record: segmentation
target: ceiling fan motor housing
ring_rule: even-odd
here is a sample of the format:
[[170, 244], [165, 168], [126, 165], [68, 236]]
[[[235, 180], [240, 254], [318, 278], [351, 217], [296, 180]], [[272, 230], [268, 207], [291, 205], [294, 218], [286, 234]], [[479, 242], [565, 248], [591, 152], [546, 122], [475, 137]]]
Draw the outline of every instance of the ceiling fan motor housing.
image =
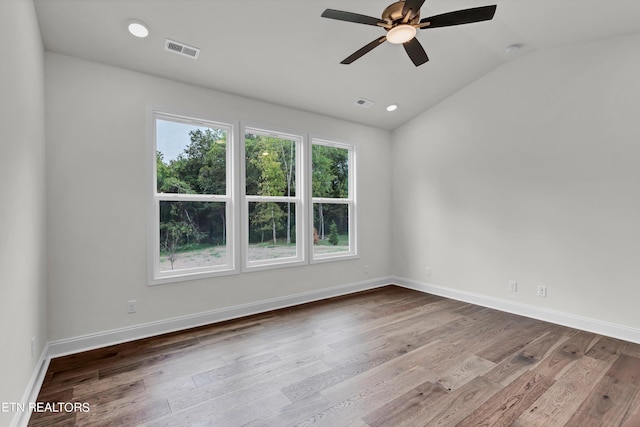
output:
[[[404, 18], [402, 13], [405, 3], [404, 1], [400, 1], [394, 3], [390, 5], [383, 11], [382, 15], [382, 19], [388, 22], [397, 23], [401, 22]], [[419, 10], [415, 11], [412, 11], [412, 16], [407, 23], [411, 25], [419, 23], [419, 19], [420, 11]]]

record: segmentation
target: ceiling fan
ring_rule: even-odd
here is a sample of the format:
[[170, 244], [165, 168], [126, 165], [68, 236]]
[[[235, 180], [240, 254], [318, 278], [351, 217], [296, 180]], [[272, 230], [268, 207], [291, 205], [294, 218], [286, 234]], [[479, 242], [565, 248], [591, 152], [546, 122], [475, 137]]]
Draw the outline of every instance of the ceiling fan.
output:
[[433, 16], [420, 20], [420, 9], [426, 0], [407, 0], [396, 2], [390, 5], [383, 11], [381, 19], [355, 13], [331, 9], [327, 9], [322, 13], [322, 17], [351, 22], [382, 27], [386, 30], [387, 34], [374, 40], [343, 60], [340, 64], [350, 64], [386, 41], [395, 44], [403, 44], [405, 50], [416, 67], [430, 60], [421, 44], [415, 37], [418, 29], [425, 29], [457, 25], [478, 22], [492, 19], [498, 6], [492, 5], [460, 10]]

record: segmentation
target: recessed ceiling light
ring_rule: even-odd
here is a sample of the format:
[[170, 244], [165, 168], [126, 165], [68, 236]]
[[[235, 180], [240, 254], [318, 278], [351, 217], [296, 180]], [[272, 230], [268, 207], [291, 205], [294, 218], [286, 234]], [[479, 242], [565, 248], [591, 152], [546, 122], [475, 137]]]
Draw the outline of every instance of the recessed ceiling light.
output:
[[398, 105], [396, 104], [392, 104], [390, 105], [385, 109], [390, 112], [395, 111], [398, 107]]
[[149, 32], [148, 27], [142, 22], [137, 20], [133, 20], [128, 22], [127, 27], [129, 32], [134, 36], [140, 38], [144, 38], [148, 36]]

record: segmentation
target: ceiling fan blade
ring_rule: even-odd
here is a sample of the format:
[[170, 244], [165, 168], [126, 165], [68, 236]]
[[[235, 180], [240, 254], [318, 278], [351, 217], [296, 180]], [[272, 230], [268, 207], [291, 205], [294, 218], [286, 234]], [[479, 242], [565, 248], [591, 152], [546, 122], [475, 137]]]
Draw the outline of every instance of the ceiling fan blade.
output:
[[425, 51], [419, 41], [415, 37], [409, 41], [403, 44], [405, 50], [412, 61], [416, 67], [426, 63], [429, 59]]
[[409, 11], [410, 9], [412, 12], [412, 17], [418, 14], [419, 11], [423, 4], [424, 4], [425, 0], [406, 0], [402, 11], [402, 15], [404, 18]]
[[382, 36], [361, 48], [348, 57], [341, 61], [341, 64], [350, 64], [372, 50], [376, 47], [382, 44], [386, 40], [386, 36]]
[[380, 19], [364, 15], [343, 11], [331, 9], [326, 9], [321, 16], [327, 18], [350, 22], [370, 25], [377, 26], [383, 25], [387, 25], [387, 22]]
[[428, 24], [430, 25], [420, 26], [420, 28], [433, 28], [450, 26], [490, 20], [493, 18], [497, 7], [495, 4], [490, 6], [486, 6], [461, 10], [456, 11], [425, 18], [420, 20], [420, 24], [430, 23]]

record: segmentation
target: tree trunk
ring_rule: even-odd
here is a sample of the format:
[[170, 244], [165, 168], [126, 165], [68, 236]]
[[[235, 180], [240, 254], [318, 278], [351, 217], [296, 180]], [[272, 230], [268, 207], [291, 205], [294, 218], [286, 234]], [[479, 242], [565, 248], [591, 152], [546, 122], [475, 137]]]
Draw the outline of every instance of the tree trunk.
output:
[[221, 212], [222, 228], [222, 236], [223, 244], [226, 245], [226, 224], [225, 211]]
[[272, 224], [273, 242], [275, 244], [277, 244], [276, 225], [275, 217], [275, 213], [273, 207], [271, 207], [271, 215], [272, 219], [271, 220]]
[[[289, 158], [288, 162], [285, 160], [285, 167], [287, 170], [287, 196], [290, 197], [291, 195], [291, 188], [293, 168], [293, 143], [290, 143], [289, 152]], [[286, 238], [287, 244], [291, 244], [291, 235], [290, 231], [291, 221], [291, 212], [290, 203], [287, 203], [287, 223]], [[283, 144], [280, 144], [282, 156], [282, 158], [286, 160], [286, 155]]]
[[276, 224], [275, 219], [272, 219], [272, 225], [273, 239], [273, 243], [276, 244], [277, 244], [276, 228]]
[[291, 229], [291, 203], [287, 202], [287, 227], [286, 234], [287, 244], [290, 244], [291, 242], [290, 227]]
[[323, 209], [323, 205], [321, 202], [319, 205], [319, 210], [320, 230], [320, 240], [325, 240], [325, 233], [324, 220]]

